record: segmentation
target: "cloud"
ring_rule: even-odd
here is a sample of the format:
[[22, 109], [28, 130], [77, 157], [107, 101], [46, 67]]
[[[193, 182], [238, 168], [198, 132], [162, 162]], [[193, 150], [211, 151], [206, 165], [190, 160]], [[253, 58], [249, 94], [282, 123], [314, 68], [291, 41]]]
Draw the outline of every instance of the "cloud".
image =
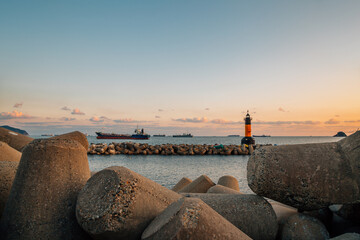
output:
[[259, 121], [251, 122], [255, 124], [270, 125], [292, 125], [290, 124], [299, 125], [317, 125], [321, 123], [322, 122], [317, 121], [313, 121], [310, 120], [306, 121]]
[[11, 119], [28, 118], [32, 118], [31, 116], [21, 113], [23, 112], [19, 112], [15, 110], [11, 112], [4, 112], [0, 113], [0, 119]]
[[281, 107], [280, 108], [279, 106], [278, 111], [285, 112], [290, 112], [288, 111]]
[[121, 119], [113, 120], [114, 122], [119, 123], [134, 123], [139, 122], [130, 118], [129, 119], [127, 118], [124, 119]]
[[66, 106], [65, 106], [61, 108], [61, 110], [70, 111], [72, 110]]
[[65, 121], [73, 121], [77, 119], [75, 118], [62, 117], [61, 119], [60, 117], [60, 120]]
[[95, 122], [102, 122], [105, 120], [97, 117], [93, 117], [89, 119], [90, 121]]
[[209, 108], [205, 108], [205, 110], [209, 111], [211, 109]]
[[340, 115], [336, 115], [333, 117], [340, 117]]
[[186, 118], [172, 119], [173, 121], [182, 122], [200, 123], [203, 123], [208, 122], [208, 119], [205, 117], [200, 118], [196, 117], [192, 118]]
[[107, 120], [111, 120], [111, 119], [105, 116], [101, 116], [100, 119]]
[[327, 124], [338, 124], [341, 122], [336, 120], [332, 118], [327, 121], [323, 123]]
[[76, 115], [85, 115], [85, 113], [81, 112], [80, 109], [76, 108], [71, 112], [71, 114]]
[[161, 109], [158, 109], [159, 112], [163, 112], [165, 110]]
[[211, 120], [210, 122], [216, 124], [239, 124], [244, 123], [239, 121], [237, 122], [231, 121], [223, 119], [213, 119], [215, 120]]
[[162, 117], [158, 116], [155, 116], [155, 118], [159, 118], [158, 119]]
[[343, 122], [350, 123], [355, 123], [360, 122], [360, 120], [348, 120]]
[[13, 107], [16, 108], [21, 108], [23, 104], [24, 103], [15, 103]]

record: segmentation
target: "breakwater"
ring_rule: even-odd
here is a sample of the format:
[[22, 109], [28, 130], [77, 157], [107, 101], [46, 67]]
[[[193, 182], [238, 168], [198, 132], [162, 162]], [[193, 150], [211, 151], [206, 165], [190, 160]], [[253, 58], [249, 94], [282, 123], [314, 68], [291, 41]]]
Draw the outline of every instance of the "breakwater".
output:
[[146, 143], [135, 143], [131, 142], [115, 143], [114, 142], [109, 144], [105, 143], [90, 144], [88, 150], [88, 154], [95, 155], [113, 155], [117, 154], [134, 155], [250, 155], [258, 145], [227, 145], [217, 144], [213, 145], [201, 144], [172, 144], [150, 145]]

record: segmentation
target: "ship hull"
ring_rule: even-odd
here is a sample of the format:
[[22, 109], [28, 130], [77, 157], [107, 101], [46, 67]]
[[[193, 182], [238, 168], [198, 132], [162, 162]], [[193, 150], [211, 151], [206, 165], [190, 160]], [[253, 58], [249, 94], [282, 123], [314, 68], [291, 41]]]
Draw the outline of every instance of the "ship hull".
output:
[[147, 140], [149, 139], [149, 135], [138, 135], [140, 134], [127, 135], [109, 134], [105, 134], [97, 132], [95, 133], [99, 136], [95, 137], [98, 139], [124, 139], [141, 140]]

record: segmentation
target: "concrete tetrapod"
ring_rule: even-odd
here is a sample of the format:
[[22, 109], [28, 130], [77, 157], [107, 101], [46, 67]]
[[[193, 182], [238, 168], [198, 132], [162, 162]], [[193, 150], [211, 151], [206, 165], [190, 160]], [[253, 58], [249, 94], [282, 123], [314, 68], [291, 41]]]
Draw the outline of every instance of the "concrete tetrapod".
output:
[[12, 184], [15, 177], [19, 162], [14, 162], [0, 161], [0, 219], [1, 217], [6, 203], [9, 196]]
[[176, 191], [174, 192], [178, 192], [179, 191], [192, 182], [192, 180], [188, 178], [184, 177], [170, 190]]
[[139, 239], [142, 233], [152, 220], [174, 201], [178, 200], [181, 196], [173, 191], [166, 188], [124, 167], [109, 167], [97, 173], [90, 178], [79, 194], [76, 209], [76, 213], [77, 219], [82, 228], [97, 239]]
[[32, 138], [19, 133], [14, 132], [10, 130], [0, 127], [0, 141], [7, 143], [9, 146], [21, 152], [24, 147], [29, 143], [35, 139]]
[[293, 240], [314, 239], [329, 239], [329, 234], [326, 228], [318, 219], [302, 214], [295, 214], [287, 219], [284, 223], [280, 228], [279, 233], [279, 238], [283, 240]]
[[155, 218], [142, 234], [142, 239], [151, 240], [155, 240], [159, 239], [166, 240], [173, 240], [194, 239], [198, 240], [213, 239], [229, 240], [238, 239], [250, 239], [247, 235], [237, 228], [202, 201], [196, 198], [182, 198], [172, 204], [159, 215]]
[[8, 200], [6, 204], [0, 225], [0, 235], [5, 239], [86, 239], [89, 237], [81, 228], [76, 221], [75, 212], [76, 201], [77, 195], [90, 176], [89, 168], [86, 151], [81, 144], [76, 141], [63, 139], [40, 139], [34, 141], [27, 145], [24, 149]]
[[278, 229], [277, 219], [274, 211], [269, 203], [263, 198], [259, 196], [251, 194], [203, 194], [183, 193], [182, 195], [186, 197], [200, 198], [203, 201], [218, 213], [242, 231], [253, 239], [261, 240], [266, 240], [275, 239]]
[[69, 133], [68, 133], [52, 137], [51, 139], [71, 139], [77, 141], [87, 150], [88, 150], [89, 144], [87, 139], [85, 135], [82, 133], [78, 131], [74, 131]]
[[232, 176], [227, 175], [225, 176], [220, 177], [218, 181], [218, 185], [221, 185], [232, 189], [236, 191], [240, 191], [239, 184], [236, 178]]
[[8, 145], [7, 143], [3, 142], [0, 141], [0, 161], [4, 161], [19, 162], [21, 157], [21, 152], [20, 152], [13, 148]]
[[215, 184], [209, 177], [205, 175], [202, 175], [196, 179], [192, 182], [180, 190], [179, 193], [206, 193], [210, 187], [214, 186]]
[[357, 132], [338, 142], [330, 143], [307, 144], [274, 146], [265, 146], [255, 150], [254, 154], [250, 156], [247, 167], [247, 178], [249, 186], [255, 193], [294, 207], [301, 210], [313, 210], [322, 208], [334, 204], [357, 203], [360, 198], [360, 131]]
[[226, 187], [221, 185], [216, 185], [208, 189], [207, 193], [222, 194], [243, 194], [239, 191], [237, 191], [231, 188]]

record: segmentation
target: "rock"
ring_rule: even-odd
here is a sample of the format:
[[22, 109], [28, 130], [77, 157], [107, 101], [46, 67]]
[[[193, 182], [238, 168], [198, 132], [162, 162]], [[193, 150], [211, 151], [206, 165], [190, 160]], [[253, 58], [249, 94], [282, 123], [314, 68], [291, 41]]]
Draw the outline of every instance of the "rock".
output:
[[179, 199], [180, 195], [124, 167], [110, 167], [99, 172], [90, 178], [79, 194], [76, 209], [76, 215], [79, 223], [93, 238], [100, 239], [139, 239], [142, 233], [151, 221], [167, 207], [173, 202]]
[[281, 203], [270, 199], [268, 199], [268, 201], [271, 205], [276, 215], [278, 223], [282, 223], [289, 217], [298, 213], [297, 209], [287, 205]]
[[342, 205], [338, 211], [337, 210], [336, 214], [345, 219], [360, 223], [360, 203], [355, 203], [357, 204], [346, 204]]
[[232, 189], [236, 191], [240, 191], [239, 184], [236, 178], [232, 176], [227, 175], [225, 176], [220, 177], [218, 181], [218, 185], [221, 185]]
[[260, 239], [264, 240], [269, 239], [275, 239], [278, 229], [278, 225], [275, 213], [270, 205], [266, 200], [259, 196], [251, 194], [189, 194], [183, 193], [182, 196], [199, 198], [207, 204], [222, 216], [246, 234], [253, 239]]
[[303, 214], [313, 217], [317, 219], [323, 223], [327, 229], [330, 229], [331, 227], [333, 216], [333, 212], [328, 208], [323, 208], [321, 209], [309, 211], [304, 211]]
[[87, 140], [87, 137], [82, 133], [78, 131], [74, 131], [69, 133], [68, 133], [52, 137], [51, 139], [71, 139], [77, 141], [86, 149], [88, 149], [89, 144]]
[[243, 194], [239, 191], [237, 191], [233, 189], [220, 185], [216, 185], [208, 189], [207, 193], [222, 194]]
[[21, 152], [24, 147], [33, 140], [33, 138], [14, 132], [4, 128], [0, 127], [0, 141], [7, 143], [9, 146]]
[[0, 162], [3, 161], [19, 162], [21, 157], [21, 152], [20, 152], [13, 148], [8, 145], [7, 143], [3, 142], [0, 141]]
[[247, 167], [247, 177], [249, 186], [253, 191], [259, 195], [267, 197], [302, 210], [314, 210], [326, 207], [332, 204], [355, 203], [359, 201], [360, 197], [360, 161], [358, 160], [360, 156], [360, 130], [350, 136], [338, 142], [330, 143], [306, 144], [260, 147], [250, 156]]
[[82, 145], [76, 141], [69, 139], [39, 139], [31, 142], [24, 149], [8, 200], [0, 223], [0, 235], [5, 239], [87, 239], [88, 235], [83, 231], [77, 223], [75, 215], [75, 207], [77, 195], [90, 176], [90, 172], [87, 158], [86, 151]]
[[141, 238], [146, 240], [169, 239], [177, 240], [188, 239], [206, 240], [209, 239], [227, 239], [231, 240], [236, 239], [251, 239], [245, 234], [221, 216], [199, 199], [193, 198], [182, 198], [172, 204], [153, 220], [143, 233]]
[[184, 177], [170, 190], [176, 191], [174, 192], [178, 192], [179, 191], [192, 182], [192, 180], [188, 178]]
[[192, 182], [180, 190], [179, 193], [206, 193], [210, 187], [214, 186], [215, 184], [210, 178], [205, 175], [202, 175], [196, 179]]
[[360, 234], [358, 233], [347, 233], [343, 234], [339, 236], [329, 239], [331, 240], [360, 240]]
[[347, 137], [347, 135], [343, 132], [341, 131], [339, 132], [335, 135], [332, 137]]
[[280, 227], [279, 235], [279, 239], [286, 240], [293, 240], [314, 239], [329, 239], [329, 234], [326, 228], [320, 221], [315, 218], [301, 214], [297, 214], [290, 217], [285, 221], [284, 225]]
[[15, 177], [18, 166], [18, 162], [14, 162], [0, 161], [0, 219], [1, 217], [6, 203], [9, 196], [12, 184]]

